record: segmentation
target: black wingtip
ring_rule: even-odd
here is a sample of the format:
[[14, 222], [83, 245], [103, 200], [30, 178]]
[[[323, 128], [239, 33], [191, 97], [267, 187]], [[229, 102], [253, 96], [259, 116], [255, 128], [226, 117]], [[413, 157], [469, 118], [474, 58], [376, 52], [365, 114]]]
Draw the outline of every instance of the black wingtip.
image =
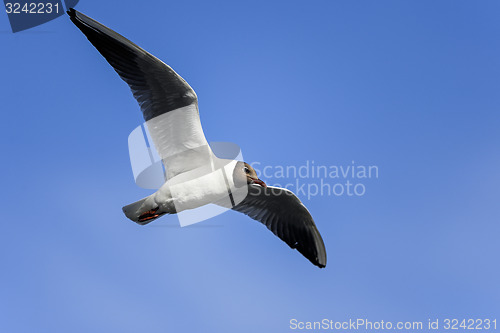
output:
[[324, 251], [322, 256], [318, 258], [317, 259], [315, 262], [313, 262], [317, 267], [321, 268], [325, 268], [327, 263], [326, 256], [326, 251]]
[[318, 258], [312, 259], [310, 259], [308, 258], [312, 264], [316, 266], [321, 269], [325, 268], [326, 266], [326, 260], [324, 260], [324, 261], [320, 259], [318, 261]]
[[69, 8], [69, 10], [67, 12], [68, 15], [72, 18], [76, 16], [76, 10], [73, 8]]

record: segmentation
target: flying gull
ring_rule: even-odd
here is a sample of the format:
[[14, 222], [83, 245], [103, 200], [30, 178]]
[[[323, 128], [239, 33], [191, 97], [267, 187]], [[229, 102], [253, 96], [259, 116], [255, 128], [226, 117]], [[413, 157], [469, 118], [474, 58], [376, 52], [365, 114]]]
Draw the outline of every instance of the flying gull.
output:
[[71, 8], [68, 12], [71, 20], [81, 31], [128, 85], [139, 104], [153, 141], [166, 170], [166, 182], [156, 193], [122, 208], [125, 215], [134, 222], [144, 225], [166, 214], [175, 214], [185, 210], [192, 209], [212, 203], [238, 211], [260, 222], [292, 248], [296, 249], [315, 265], [321, 268], [326, 267], [326, 252], [323, 240], [308, 210], [296, 196], [287, 189], [269, 186], [259, 179], [254, 169], [246, 162], [221, 159], [215, 156], [207, 142], [201, 126], [198, 110], [197, 96], [189, 84], [170, 67], [157, 58], [122, 36], [91, 18]]

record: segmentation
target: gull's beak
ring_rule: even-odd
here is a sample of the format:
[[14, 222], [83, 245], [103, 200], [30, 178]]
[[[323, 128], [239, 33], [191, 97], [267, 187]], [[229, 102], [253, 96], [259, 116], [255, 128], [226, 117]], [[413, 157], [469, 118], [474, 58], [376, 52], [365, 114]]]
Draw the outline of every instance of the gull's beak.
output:
[[263, 181], [259, 179], [253, 178], [250, 179], [252, 180], [251, 183], [257, 184], [263, 187], [267, 187], [266, 183]]

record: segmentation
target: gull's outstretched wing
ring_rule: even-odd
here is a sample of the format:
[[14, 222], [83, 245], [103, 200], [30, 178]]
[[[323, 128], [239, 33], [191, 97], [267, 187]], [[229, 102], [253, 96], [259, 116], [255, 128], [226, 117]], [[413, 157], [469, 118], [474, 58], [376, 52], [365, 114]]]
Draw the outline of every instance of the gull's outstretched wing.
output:
[[88, 39], [129, 86], [135, 98], [139, 104], [156, 148], [165, 165], [168, 178], [194, 168], [206, 162], [206, 158], [211, 158], [211, 152], [201, 127], [198, 110], [196, 94], [186, 81], [170, 67], [157, 58], [122, 36], [98, 22], [71, 8], [68, 13], [72, 21], [85, 35]]
[[250, 183], [248, 186], [248, 194], [242, 202], [233, 207], [234, 210], [241, 212], [262, 223], [277, 236], [292, 248], [296, 248], [302, 255], [308, 259], [315, 265], [321, 268], [326, 267], [326, 250], [321, 236], [308, 210], [296, 196], [289, 190], [272, 186], [264, 187]]

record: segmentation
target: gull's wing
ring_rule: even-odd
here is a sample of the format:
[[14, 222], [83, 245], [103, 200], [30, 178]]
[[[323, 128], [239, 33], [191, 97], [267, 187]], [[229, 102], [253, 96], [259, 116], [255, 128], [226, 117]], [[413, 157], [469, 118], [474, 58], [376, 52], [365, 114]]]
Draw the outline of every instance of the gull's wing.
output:
[[156, 148], [165, 165], [169, 178], [205, 163], [206, 159], [212, 157], [211, 152], [201, 127], [198, 110], [196, 94], [186, 81], [170, 67], [157, 58], [122, 36], [91, 18], [71, 8], [68, 13], [72, 21], [85, 35], [88, 39], [128, 85], [139, 104]]
[[248, 196], [241, 202], [232, 208], [235, 210], [241, 212], [262, 223], [277, 236], [292, 248], [295, 248], [315, 265], [321, 268], [326, 267], [326, 250], [321, 236], [308, 210], [296, 196], [290, 191], [286, 189], [270, 186], [266, 188], [254, 184], [248, 185]]

